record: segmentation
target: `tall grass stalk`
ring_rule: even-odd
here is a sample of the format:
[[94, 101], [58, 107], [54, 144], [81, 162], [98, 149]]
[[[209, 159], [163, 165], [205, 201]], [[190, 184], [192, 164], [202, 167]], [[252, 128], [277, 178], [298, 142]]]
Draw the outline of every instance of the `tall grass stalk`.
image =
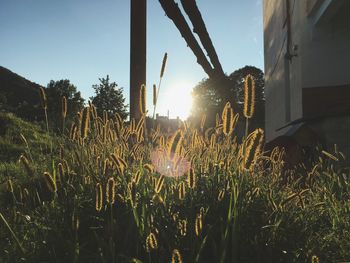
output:
[[62, 109], [61, 108], [62, 124], [62, 134], [64, 134], [65, 124], [67, 112], [67, 100], [65, 96], [62, 97], [61, 107]]
[[159, 94], [161, 86], [162, 81], [164, 74], [167, 61], [167, 55], [168, 57], [167, 53], [165, 53], [163, 59], [162, 65], [160, 73], [160, 77], [159, 81], [158, 88], [156, 96], [156, 103], [154, 104], [153, 115], [153, 120], [155, 120], [156, 107], [159, 100]]
[[24, 254], [26, 253], [25, 249], [22, 246], [19, 240], [14, 232], [6, 220], [1, 212], [0, 213], [0, 217], [3, 222], [7, 228], [10, 232], [13, 238], [17, 244], [20, 249], [21, 253]]
[[40, 95], [42, 106], [44, 110], [45, 116], [46, 125], [47, 133], [49, 134], [48, 116], [47, 111], [47, 99], [46, 94], [44, 88], [40, 87]]
[[255, 103], [255, 81], [252, 75], [248, 74], [245, 78], [244, 85], [244, 103], [243, 114], [246, 119], [245, 135], [245, 139], [247, 137], [249, 132], [248, 127], [248, 119], [252, 118], [254, 113]]

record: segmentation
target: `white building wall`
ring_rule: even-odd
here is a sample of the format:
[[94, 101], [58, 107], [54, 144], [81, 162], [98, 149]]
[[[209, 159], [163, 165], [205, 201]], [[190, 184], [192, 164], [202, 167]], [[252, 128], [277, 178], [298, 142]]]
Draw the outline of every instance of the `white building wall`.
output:
[[346, 85], [350, 84], [350, 62], [350, 8], [350, 0], [332, 0], [334, 1], [325, 0], [321, 6], [313, 13], [305, 19], [305, 28], [303, 36], [303, 48], [305, 52], [303, 59], [303, 87], [316, 87]]
[[291, 27], [290, 52], [294, 56], [288, 61], [285, 57], [287, 50], [286, 0], [264, 0], [264, 34], [265, 56], [265, 70], [266, 84], [265, 88], [266, 102], [266, 138], [268, 142], [285, 132], [285, 130], [275, 131], [292, 121], [303, 117], [302, 93], [303, 88], [320, 87], [328, 87], [342, 85], [350, 85], [350, 0], [290, 0]]
[[[295, 57], [291, 60], [286, 59], [288, 35], [286, 20], [287, 16], [286, 7], [286, 1], [278, 0], [264, 0], [264, 37], [265, 59], [265, 79], [266, 111], [266, 140], [269, 141], [284, 133], [285, 130], [275, 131], [284, 126], [289, 122], [301, 117], [302, 113], [301, 106], [301, 61], [299, 56]], [[291, 28], [296, 28], [290, 32], [295, 42], [300, 41], [301, 31], [300, 23], [301, 19], [299, 10], [301, 9], [300, 1], [296, 1], [294, 5], [291, 5], [292, 23]], [[291, 43], [293, 46], [295, 43]]]

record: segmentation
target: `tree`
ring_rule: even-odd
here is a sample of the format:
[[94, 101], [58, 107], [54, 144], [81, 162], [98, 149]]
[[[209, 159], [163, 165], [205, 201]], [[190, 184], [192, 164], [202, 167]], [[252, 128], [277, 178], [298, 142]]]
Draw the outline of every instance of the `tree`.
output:
[[123, 88], [118, 88], [118, 85], [114, 82], [110, 83], [109, 75], [105, 78], [99, 78], [100, 83], [92, 86], [95, 91], [95, 96], [89, 98], [97, 109], [97, 114], [102, 115], [105, 110], [109, 116], [111, 116], [117, 113], [124, 119], [128, 116], [127, 107], [125, 103], [125, 99], [123, 96]]
[[258, 68], [251, 66], [246, 66], [235, 71], [228, 76], [226, 80], [219, 81], [211, 79], [204, 79], [195, 87], [192, 94], [194, 99], [194, 106], [192, 110], [192, 116], [195, 118], [200, 118], [202, 114], [206, 114], [207, 118], [207, 124], [211, 126], [215, 125], [215, 117], [218, 112], [220, 114], [226, 102], [230, 102], [235, 112], [238, 112], [242, 117], [243, 113], [244, 89], [244, 80], [247, 75], [250, 74], [254, 77], [256, 89], [255, 104], [255, 112], [253, 117], [250, 121], [251, 130], [258, 127], [264, 127], [264, 109], [265, 105], [264, 86], [264, 73]]
[[216, 84], [214, 80], [209, 78], [210, 79], [204, 79], [194, 88], [192, 93], [193, 101], [193, 105], [191, 115], [194, 119], [200, 120], [201, 117], [204, 113], [206, 116], [206, 123], [210, 126], [214, 126], [215, 124], [216, 113], [219, 113], [223, 106], [222, 97], [220, 94], [219, 89]]
[[56, 129], [61, 129], [62, 125], [62, 97], [65, 96], [67, 100], [67, 111], [66, 124], [72, 121], [76, 114], [84, 105], [84, 100], [81, 96], [81, 94], [74, 85], [70, 83], [69, 79], [61, 79], [63, 80], [55, 81], [51, 80], [48, 84], [45, 90], [48, 104], [48, 110], [49, 122], [50, 126]]

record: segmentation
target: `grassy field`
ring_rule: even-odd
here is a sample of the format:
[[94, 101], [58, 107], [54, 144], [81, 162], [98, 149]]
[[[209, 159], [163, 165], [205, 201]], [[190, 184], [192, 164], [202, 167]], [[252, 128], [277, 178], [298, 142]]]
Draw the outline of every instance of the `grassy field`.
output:
[[336, 149], [330, 153], [320, 152], [314, 163], [289, 169], [284, 168], [283, 149], [275, 148], [270, 155], [263, 155], [263, 130], [255, 130], [241, 143], [237, 143], [234, 130], [238, 115], [233, 115], [231, 107], [227, 104], [215, 127], [206, 130], [204, 118], [199, 128], [184, 121], [179, 129], [169, 134], [162, 133], [157, 126], [146, 131], [143, 118], [138, 122], [124, 123], [119, 116], [97, 116], [95, 107], [91, 105], [80, 112], [74, 125], [61, 137], [50, 135], [36, 126], [23, 121], [10, 114], [0, 113], [1, 132], [0, 147], [0, 262], [231, 262], [350, 262], [350, 171], [337, 165], [343, 158], [342, 153]]

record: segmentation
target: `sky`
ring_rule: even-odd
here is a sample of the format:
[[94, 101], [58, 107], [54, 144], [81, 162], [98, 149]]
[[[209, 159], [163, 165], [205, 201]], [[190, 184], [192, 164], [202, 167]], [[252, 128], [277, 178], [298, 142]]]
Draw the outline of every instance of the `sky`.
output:
[[[130, 0], [0, 0], [0, 65], [32, 81], [44, 86], [51, 80], [69, 79], [77, 88], [86, 100], [95, 93], [91, 86], [99, 83], [99, 78], [110, 76], [111, 81], [115, 81], [123, 90], [127, 102], [129, 105]], [[165, 14], [157, 0], [147, 0], [147, 88], [147, 105], [149, 112], [153, 113], [152, 98], [152, 85], [159, 83], [159, 74], [164, 53], [168, 52], [168, 61], [159, 96], [157, 111], [160, 115], [166, 115], [169, 109], [170, 118], [185, 118], [189, 114], [191, 103], [190, 95], [193, 87], [207, 76], [203, 70], [197, 63], [194, 55], [171, 20]], [[263, 70], [263, 45], [262, 0], [196, 0], [225, 73], [230, 73], [246, 65], [253, 65]]]

